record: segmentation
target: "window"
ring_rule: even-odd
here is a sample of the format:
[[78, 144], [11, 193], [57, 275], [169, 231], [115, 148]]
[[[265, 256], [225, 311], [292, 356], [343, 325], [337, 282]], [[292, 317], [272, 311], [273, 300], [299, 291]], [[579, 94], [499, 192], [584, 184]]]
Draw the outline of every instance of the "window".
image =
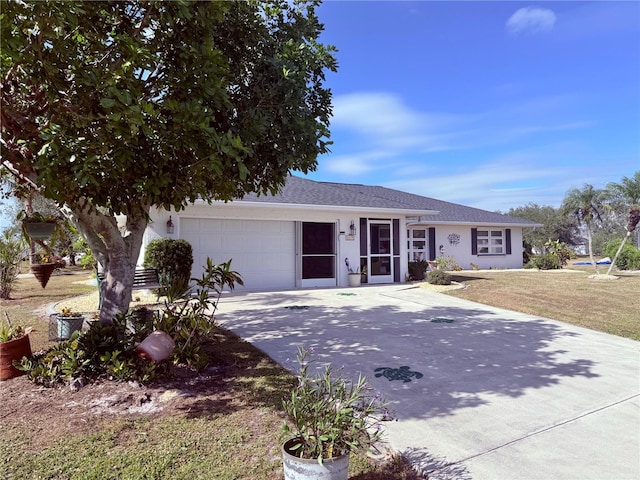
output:
[[409, 229], [407, 233], [408, 243], [408, 261], [414, 261], [427, 260], [427, 237], [425, 227], [420, 229]]
[[505, 250], [504, 246], [505, 242], [504, 235], [504, 230], [482, 230], [478, 229], [476, 242], [478, 255], [501, 255], [505, 254]]
[[336, 261], [335, 248], [335, 225], [332, 223], [320, 223], [304, 222], [302, 225], [302, 279], [335, 278], [335, 265]]

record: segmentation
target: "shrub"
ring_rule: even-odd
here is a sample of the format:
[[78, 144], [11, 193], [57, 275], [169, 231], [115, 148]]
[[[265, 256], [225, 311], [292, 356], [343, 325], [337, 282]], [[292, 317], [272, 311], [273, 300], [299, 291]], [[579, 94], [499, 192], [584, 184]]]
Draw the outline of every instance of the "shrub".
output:
[[9, 299], [11, 292], [19, 274], [21, 257], [23, 257], [24, 253], [23, 243], [21, 237], [15, 234], [12, 234], [10, 230], [5, 230], [0, 238], [0, 299]]
[[425, 279], [427, 266], [428, 266], [428, 262], [424, 260], [420, 260], [418, 261], [412, 261], [408, 262], [408, 271], [410, 280], [420, 281]]
[[29, 379], [38, 384], [50, 387], [60, 383], [68, 383], [76, 379], [86, 382], [100, 378], [107, 378], [117, 380], [135, 380], [145, 384], [156, 376], [156, 365], [140, 358], [135, 350], [135, 346], [143, 339], [144, 333], [128, 327], [127, 317], [120, 315], [109, 325], [103, 325], [97, 321], [92, 323], [86, 332], [75, 331], [69, 340], [60, 343], [42, 353], [34, 355], [31, 359], [24, 358], [15, 368], [25, 371]]
[[[629, 243], [626, 243], [619, 255], [615, 265], [621, 270], [640, 270], [640, 249]], [[613, 260], [614, 257], [622, 241], [620, 238], [616, 240], [612, 240], [606, 243], [603, 250], [604, 254]]]
[[561, 268], [566, 265], [568, 261], [572, 256], [575, 257], [575, 254], [571, 250], [566, 243], [557, 240], [553, 241], [549, 240], [545, 245], [546, 253], [548, 253], [556, 256]]
[[427, 282], [431, 284], [438, 285], [451, 285], [451, 275], [446, 272], [442, 270], [434, 270], [427, 273]]
[[544, 254], [538, 255], [532, 258], [529, 264], [532, 268], [536, 268], [540, 270], [545, 270], [562, 269], [561, 259], [556, 255], [551, 253], [546, 253]]
[[436, 258], [436, 261], [439, 269], [447, 271], [460, 271], [463, 269], [457, 263], [456, 258], [449, 256], [440, 256]]
[[187, 284], [189, 280], [193, 263], [193, 255], [192, 246], [185, 240], [176, 240], [168, 238], [159, 238], [151, 241], [145, 250], [144, 261], [144, 267], [157, 269], [161, 284], [168, 288], [175, 284]]
[[82, 237], [78, 237], [73, 243], [73, 250], [78, 253], [82, 254], [79, 258], [77, 262], [83, 269], [95, 269], [97, 266], [97, 262], [91, 250], [88, 245], [87, 241]]

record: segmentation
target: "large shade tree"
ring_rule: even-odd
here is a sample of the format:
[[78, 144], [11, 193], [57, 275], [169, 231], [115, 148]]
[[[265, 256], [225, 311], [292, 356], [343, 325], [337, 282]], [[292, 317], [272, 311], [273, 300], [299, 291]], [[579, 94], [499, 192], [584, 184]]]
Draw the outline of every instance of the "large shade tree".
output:
[[526, 219], [542, 225], [542, 227], [528, 228], [523, 230], [523, 238], [536, 252], [540, 253], [544, 251], [545, 245], [549, 240], [556, 240], [571, 245], [577, 245], [579, 242], [579, 231], [577, 223], [575, 219], [562, 214], [560, 210], [550, 206], [541, 206], [534, 203], [528, 203], [527, 205], [513, 208], [508, 211], [508, 215]]
[[574, 188], [568, 191], [564, 198], [561, 210], [564, 214], [568, 215], [576, 219], [586, 230], [588, 245], [588, 254], [597, 274], [599, 274], [599, 270], [593, 254], [592, 243], [593, 230], [594, 226], [602, 217], [606, 195], [605, 191], [601, 189], [596, 189], [593, 185], [585, 184], [582, 189]]
[[633, 177], [623, 177], [620, 183], [611, 183], [607, 184], [607, 190], [610, 200], [614, 207], [623, 208], [626, 212], [626, 217], [627, 221], [626, 228], [626, 233], [608, 269], [607, 274], [611, 273], [624, 246], [640, 222], [640, 171], [637, 171]]
[[[134, 271], [151, 207], [180, 209], [198, 198], [229, 201], [252, 191], [265, 194], [281, 187], [292, 170], [306, 172], [315, 169], [318, 155], [328, 151], [331, 93], [323, 84], [327, 70], [337, 70], [333, 47], [317, 42], [322, 29], [315, 12], [317, 1], [168, 2], [64, 2], [39, 0], [30, 2], [3, 2], [1, 14], [2, 134], [2, 165], [18, 180], [57, 202], [76, 223], [105, 272], [100, 319], [108, 323], [117, 313], [128, 310]], [[118, 228], [116, 214], [126, 214], [125, 228]]]

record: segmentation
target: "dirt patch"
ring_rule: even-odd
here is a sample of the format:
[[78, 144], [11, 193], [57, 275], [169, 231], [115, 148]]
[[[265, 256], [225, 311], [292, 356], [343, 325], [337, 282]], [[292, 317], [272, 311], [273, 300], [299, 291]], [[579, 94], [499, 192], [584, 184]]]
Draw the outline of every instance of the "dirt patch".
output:
[[223, 366], [211, 367], [199, 373], [187, 367], [173, 366], [168, 380], [145, 386], [132, 382], [103, 381], [82, 386], [77, 385], [46, 388], [35, 384], [23, 376], [0, 382], [0, 421], [5, 432], [15, 429], [37, 448], [45, 448], [60, 438], [94, 432], [103, 425], [119, 417], [124, 418], [173, 416], [201, 410], [203, 405], [220, 403], [222, 397], [226, 402], [233, 401], [233, 392], [228, 390], [225, 378], [233, 378], [236, 373], [234, 365]]

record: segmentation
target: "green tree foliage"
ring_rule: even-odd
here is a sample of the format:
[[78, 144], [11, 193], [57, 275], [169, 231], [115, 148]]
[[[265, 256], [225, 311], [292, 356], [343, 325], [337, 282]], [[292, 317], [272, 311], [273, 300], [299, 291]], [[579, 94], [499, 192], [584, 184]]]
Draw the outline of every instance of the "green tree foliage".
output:
[[[328, 152], [331, 92], [323, 86], [326, 70], [337, 70], [333, 47], [322, 45], [317, 40], [323, 28], [316, 16], [317, 1], [261, 1], [235, 2], [123, 2], [47, 1], [3, 2], [1, 15], [2, 133], [2, 164], [19, 182], [64, 206], [64, 213], [74, 221], [110, 280], [103, 283], [102, 322], [110, 322], [116, 313], [128, 310], [134, 273], [151, 206], [180, 209], [200, 197], [207, 201], [236, 199], [249, 192], [276, 192], [292, 169], [306, 172], [315, 169], [317, 155]], [[126, 224], [118, 225], [115, 214], [126, 214]]]
[[594, 188], [593, 185], [585, 184], [582, 189], [574, 188], [567, 192], [561, 207], [561, 212], [566, 215], [576, 219], [582, 225], [584, 225], [587, 235], [588, 247], [588, 251], [591, 261], [594, 266], [596, 273], [600, 273], [598, 267], [593, 255], [592, 242], [593, 228], [601, 220], [604, 210], [606, 195], [604, 190]]
[[539, 253], [543, 252], [545, 243], [551, 240], [556, 240], [571, 245], [579, 245], [581, 242], [577, 221], [573, 218], [568, 217], [559, 210], [551, 206], [541, 206], [534, 203], [528, 203], [527, 205], [510, 209], [508, 215], [521, 218], [535, 222], [544, 226], [540, 227], [530, 228], [525, 228], [523, 232], [523, 240], [532, 247], [535, 252]]
[[12, 290], [20, 270], [20, 263], [27, 251], [21, 236], [16, 229], [6, 229], [0, 235], [0, 299], [9, 299]]
[[632, 177], [623, 177], [620, 183], [608, 183], [607, 188], [611, 203], [615, 210], [616, 206], [619, 210], [623, 210], [626, 214], [626, 230], [625, 235], [617, 250], [613, 256], [612, 262], [606, 274], [610, 274], [614, 267], [629, 238], [636, 229], [640, 221], [640, 170]]
[[157, 269], [161, 283], [168, 287], [173, 284], [182, 284], [186, 287], [190, 279], [193, 262], [193, 251], [192, 247], [186, 240], [165, 238], [159, 238], [151, 241], [145, 250], [144, 261], [144, 266]]
[[604, 247], [604, 254], [613, 259], [617, 254], [617, 265], [620, 270], [640, 270], [640, 249], [628, 243], [623, 244], [623, 240], [618, 239], [608, 242]]

